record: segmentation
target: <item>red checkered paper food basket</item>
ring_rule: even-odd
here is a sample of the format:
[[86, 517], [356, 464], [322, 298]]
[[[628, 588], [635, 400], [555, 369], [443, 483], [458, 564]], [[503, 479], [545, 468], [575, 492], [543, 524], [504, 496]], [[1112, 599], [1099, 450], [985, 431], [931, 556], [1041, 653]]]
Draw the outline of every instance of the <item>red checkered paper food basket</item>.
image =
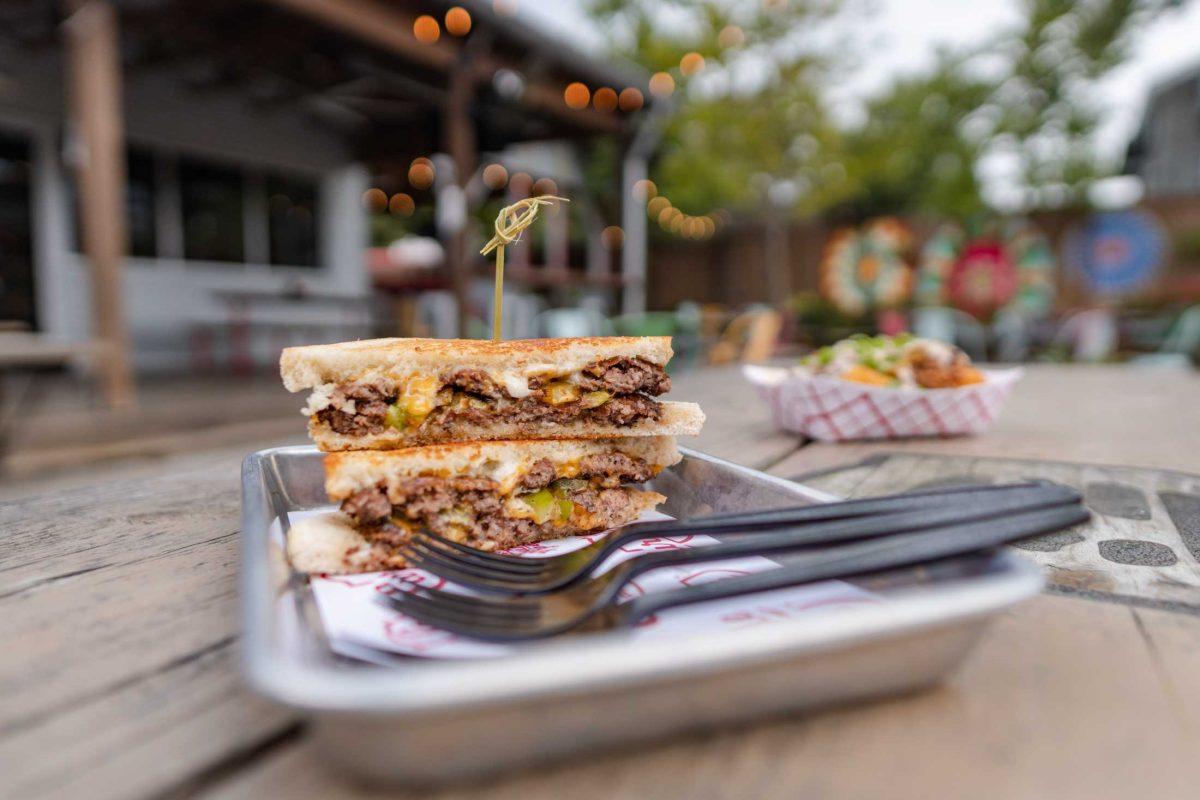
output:
[[983, 370], [985, 383], [949, 389], [916, 389], [869, 386], [830, 376], [814, 376], [785, 368], [745, 365], [743, 373], [770, 407], [777, 426], [824, 442], [977, 434], [987, 428], [998, 414], [1023, 371], [1018, 368], [999, 370]]

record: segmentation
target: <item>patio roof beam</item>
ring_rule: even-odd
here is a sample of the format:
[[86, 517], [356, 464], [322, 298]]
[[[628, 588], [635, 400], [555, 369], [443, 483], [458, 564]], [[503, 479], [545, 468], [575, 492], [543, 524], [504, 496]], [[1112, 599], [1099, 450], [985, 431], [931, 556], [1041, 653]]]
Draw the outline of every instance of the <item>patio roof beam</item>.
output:
[[[306, 16], [384, 49], [404, 59], [449, 75], [457, 68], [460, 46], [445, 38], [433, 43], [421, 43], [413, 34], [414, 14], [370, 0], [261, 0], [266, 3]], [[602, 112], [592, 108], [571, 109], [563, 102], [562, 87], [531, 80], [525, 86], [519, 102], [535, 113], [547, 114], [583, 128], [605, 132], [618, 132], [624, 129], [623, 119], [616, 113]], [[516, 69], [519, 65], [493, 55], [485, 55], [472, 60], [471, 75], [473, 81], [480, 84], [489, 83], [500, 68]]]

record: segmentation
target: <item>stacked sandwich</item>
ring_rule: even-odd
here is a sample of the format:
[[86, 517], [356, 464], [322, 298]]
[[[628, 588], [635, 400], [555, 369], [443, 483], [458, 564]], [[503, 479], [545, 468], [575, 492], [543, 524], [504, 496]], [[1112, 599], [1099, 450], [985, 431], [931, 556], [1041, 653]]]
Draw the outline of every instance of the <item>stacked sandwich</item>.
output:
[[637, 487], [680, 459], [673, 436], [698, 433], [704, 419], [698, 405], [657, 400], [671, 387], [664, 368], [672, 354], [669, 337], [611, 337], [498, 342], [467, 340], [387, 339], [286, 349], [280, 362], [287, 390], [311, 392], [305, 409], [312, 438], [326, 453], [326, 493], [342, 507], [339, 515], [310, 519], [293, 527], [288, 538], [289, 560], [300, 571], [335, 573], [403, 568], [403, 548], [414, 530], [421, 529], [487, 551], [550, 539], [605, 530], [633, 520], [666, 498]]

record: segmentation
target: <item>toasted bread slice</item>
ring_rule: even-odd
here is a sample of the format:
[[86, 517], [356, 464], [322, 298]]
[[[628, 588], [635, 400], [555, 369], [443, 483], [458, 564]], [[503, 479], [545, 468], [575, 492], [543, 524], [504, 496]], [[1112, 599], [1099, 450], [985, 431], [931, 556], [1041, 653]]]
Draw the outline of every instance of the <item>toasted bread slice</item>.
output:
[[545, 372], [564, 373], [576, 371], [594, 362], [614, 357], [640, 358], [663, 367], [673, 355], [670, 337], [589, 337], [498, 341], [390, 338], [288, 348], [283, 351], [280, 362], [281, 373], [285, 387], [292, 392], [315, 388], [324, 384], [381, 379], [401, 380], [413, 373], [439, 373], [451, 366], [457, 369], [477, 369], [492, 373], [540, 374]]
[[419, 428], [400, 431], [390, 428], [374, 434], [353, 435], [339, 434], [314, 416], [310, 418], [309, 434], [320, 449], [327, 452], [354, 450], [387, 450], [442, 442], [500, 440], [526, 438], [549, 439], [598, 439], [635, 436], [674, 436], [699, 434], [706, 416], [696, 403], [661, 401], [662, 414], [659, 420], [644, 420], [625, 426], [599, 424], [593, 420], [577, 419], [564, 423], [499, 421], [482, 424], [456, 423], [452, 430], [437, 428]]
[[335, 453], [325, 456], [326, 490], [331, 500], [341, 500], [364, 488], [391, 484], [407, 478], [422, 476], [487, 478], [498, 482], [501, 493], [508, 493], [533, 462], [546, 459], [556, 466], [578, 462], [586, 456], [618, 452], [647, 462], [656, 472], [679, 462], [682, 458], [672, 436], [574, 440], [520, 440], [445, 444], [386, 451], [359, 451]]

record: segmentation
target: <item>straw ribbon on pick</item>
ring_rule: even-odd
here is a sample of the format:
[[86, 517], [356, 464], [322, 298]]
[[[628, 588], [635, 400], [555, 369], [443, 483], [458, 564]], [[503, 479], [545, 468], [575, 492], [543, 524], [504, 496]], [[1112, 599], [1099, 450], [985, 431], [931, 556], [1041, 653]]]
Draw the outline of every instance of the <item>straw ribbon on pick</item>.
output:
[[485, 256], [495, 251], [496, 257], [494, 304], [493, 341], [500, 341], [502, 332], [502, 306], [504, 263], [505, 247], [519, 240], [522, 232], [534, 222], [541, 207], [556, 202], [570, 202], [565, 198], [547, 195], [523, 199], [502, 209], [495, 222], [493, 238], [481, 249], [480, 253]]

